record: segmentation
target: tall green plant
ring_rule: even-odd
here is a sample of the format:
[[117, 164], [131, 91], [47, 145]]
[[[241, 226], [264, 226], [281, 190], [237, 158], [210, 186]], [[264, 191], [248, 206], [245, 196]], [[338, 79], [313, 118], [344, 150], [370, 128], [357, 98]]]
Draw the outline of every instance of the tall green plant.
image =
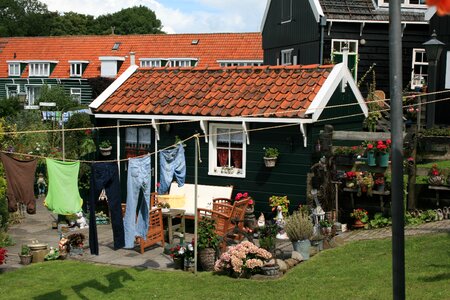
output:
[[200, 220], [198, 224], [197, 245], [198, 249], [212, 248], [217, 249], [218, 246], [220, 241], [218, 236], [216, 233], [215, 220], [207, 218], [202, 218], [202, 220]]

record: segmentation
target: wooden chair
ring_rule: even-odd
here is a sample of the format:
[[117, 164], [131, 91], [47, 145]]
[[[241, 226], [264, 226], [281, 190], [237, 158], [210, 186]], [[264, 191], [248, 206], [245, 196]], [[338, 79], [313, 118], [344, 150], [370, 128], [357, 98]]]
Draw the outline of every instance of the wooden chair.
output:
[[244, 200], [235, 201], [233, 205], [233, 209], [230, 218], [229, 226], [228, 231], [228, 236], [226, 237], [239, 241], [243, 239], [244, 237], [243, 233], [244, 231], [244, 218], [246, 210], [248, 205], [249, 199], [242, 199]]
[[161, 208], [150, 209], [149, 216], [149, 228], [147, 234], [146, 241], [142, 237], [138, 237], [137, 240], [140, 246], [140, 251], [143, 255], [145, 248], [146, 248], [160, 242], [163, 249], [165, 244], [164, 238], [163, 219]]

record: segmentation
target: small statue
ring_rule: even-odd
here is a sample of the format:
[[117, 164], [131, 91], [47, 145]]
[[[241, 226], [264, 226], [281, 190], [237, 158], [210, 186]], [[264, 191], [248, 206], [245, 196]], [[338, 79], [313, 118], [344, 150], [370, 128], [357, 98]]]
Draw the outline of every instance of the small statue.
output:
[[263, 213], [261, 213], [260, 216], [257, 221], [257, 224], [259, 228], [265, 227], [265, 218]]
[[277, 216], [275, 219], [277, 224], [280, 229], [281, 230], [277, 233], [276, 238], [279, 239], [285, 240], [289, 239], [285, 231], [284, 230], [285, 222], [282, 211], [282, 207], [281, 206], [277, 206]]

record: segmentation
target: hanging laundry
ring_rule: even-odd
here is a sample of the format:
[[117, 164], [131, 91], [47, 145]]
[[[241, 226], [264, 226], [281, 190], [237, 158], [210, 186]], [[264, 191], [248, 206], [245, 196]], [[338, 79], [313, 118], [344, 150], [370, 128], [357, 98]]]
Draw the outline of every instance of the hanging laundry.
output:
[[174, 149], [170, 149], [161, 151], [159, 156], [160, 160], [160, 185], [158, 189], [158, 194], [164, 194], [168, 192], [169, 188], [174, 176], [175, 176], [179, 187], [183, 186], [185, 182], [186, 172], [185, 152], [182, 144], [181, 143]]
[[34, 191], [34, 184], [37, 161], [36, 159], [30, 160], [19, 160], [0, 152], [0, 156], [4, 166], [6, 175], [7, 184], [7, 188], [8, 208], [10, 212], [15, 212], [18, 208], [18, 203], [24, 203], [27, 207], [27, 212], [30, 214], [36, 214], [36, 207]]
[[64, 162], [46, 158], [47, 169], [48, 173], [48, 193], [45, 202], [46, 207], [55, 213], [64, 215], [75, 214], [81, 211], [83, 201], [79, 194], [78, 183], [78, 177], [80, 162]]
[[91, 217], [89, 219], [89, 243], [91, 254], [98, 255], [99, 253], [98, 240], [96, 222], [96, 207], [97, 201], [107, 201], [110, 212], [113, 233], [114, 245], [114, 249], [118, 249], [123, 248], [125, 244], [124, 235], [124, 227], [122, 217], [120, 191], [119, 173], [117, 164], [112, 162], [100, 162], [91, 164], [90, 194], [89, 201], [89, 213]]
[[[139, 236], [146, 240], [149, 223], [150, 190], [151, 184], [151, 157], [148, 155], [143, 157], [129, 159], [127, 181], [127, 191], [126, 210], [123, 222], [124, 222], [125, 242], [125, 248], [134, 248], [135, 237]], [[139, 195], [141, 190], [142, 190], [144, 198], [138, 210], [137, 223], [136, 220], [136, 213]]]

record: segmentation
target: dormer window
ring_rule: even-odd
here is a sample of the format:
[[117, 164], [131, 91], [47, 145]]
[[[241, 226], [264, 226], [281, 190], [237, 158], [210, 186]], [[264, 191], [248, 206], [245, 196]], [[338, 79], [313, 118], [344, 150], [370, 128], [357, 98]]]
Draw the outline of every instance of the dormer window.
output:
[[9, 63], [8, 66], [8, 75], [11, 76], [20, 76], [21, 74], [21, 72], [20, 63], [16, 62], [12, 63]]
[[29, 69], [29, 77], [47, 77], [50, 75], [51, 71], [51, 65], [56, 63], [57, 65], [58, 61], [28, 61]]
[[169, 59], [167, 66], [172, 67], [195, 67], [197, 63], [197, 59], [189, 58], [173, 58]]
[[70, 77], [81, 77], [85, 68], [85, 66], [90, 62], [88, 61], [69, 61], [70, 67]]
[[140, 60], [140, 67], [161, 67], [162, 64], [161, 63], [162, 60], [160, 59], [149, 59], [143, 58], [141, 59]]
[[[404, 7], [426, 7], [426, 0], [401, 0], [401, 6]], [[378, 0], [378, 5], [381, 6], [388, 6], [389, 4], [389, 0]]]
[[116, 77], [121, 66], [125, 59], [124, 57], [118, 56], [102, 56], [98, 58], [101, 62], [101, 77], [108, 77], [112, 78]]

